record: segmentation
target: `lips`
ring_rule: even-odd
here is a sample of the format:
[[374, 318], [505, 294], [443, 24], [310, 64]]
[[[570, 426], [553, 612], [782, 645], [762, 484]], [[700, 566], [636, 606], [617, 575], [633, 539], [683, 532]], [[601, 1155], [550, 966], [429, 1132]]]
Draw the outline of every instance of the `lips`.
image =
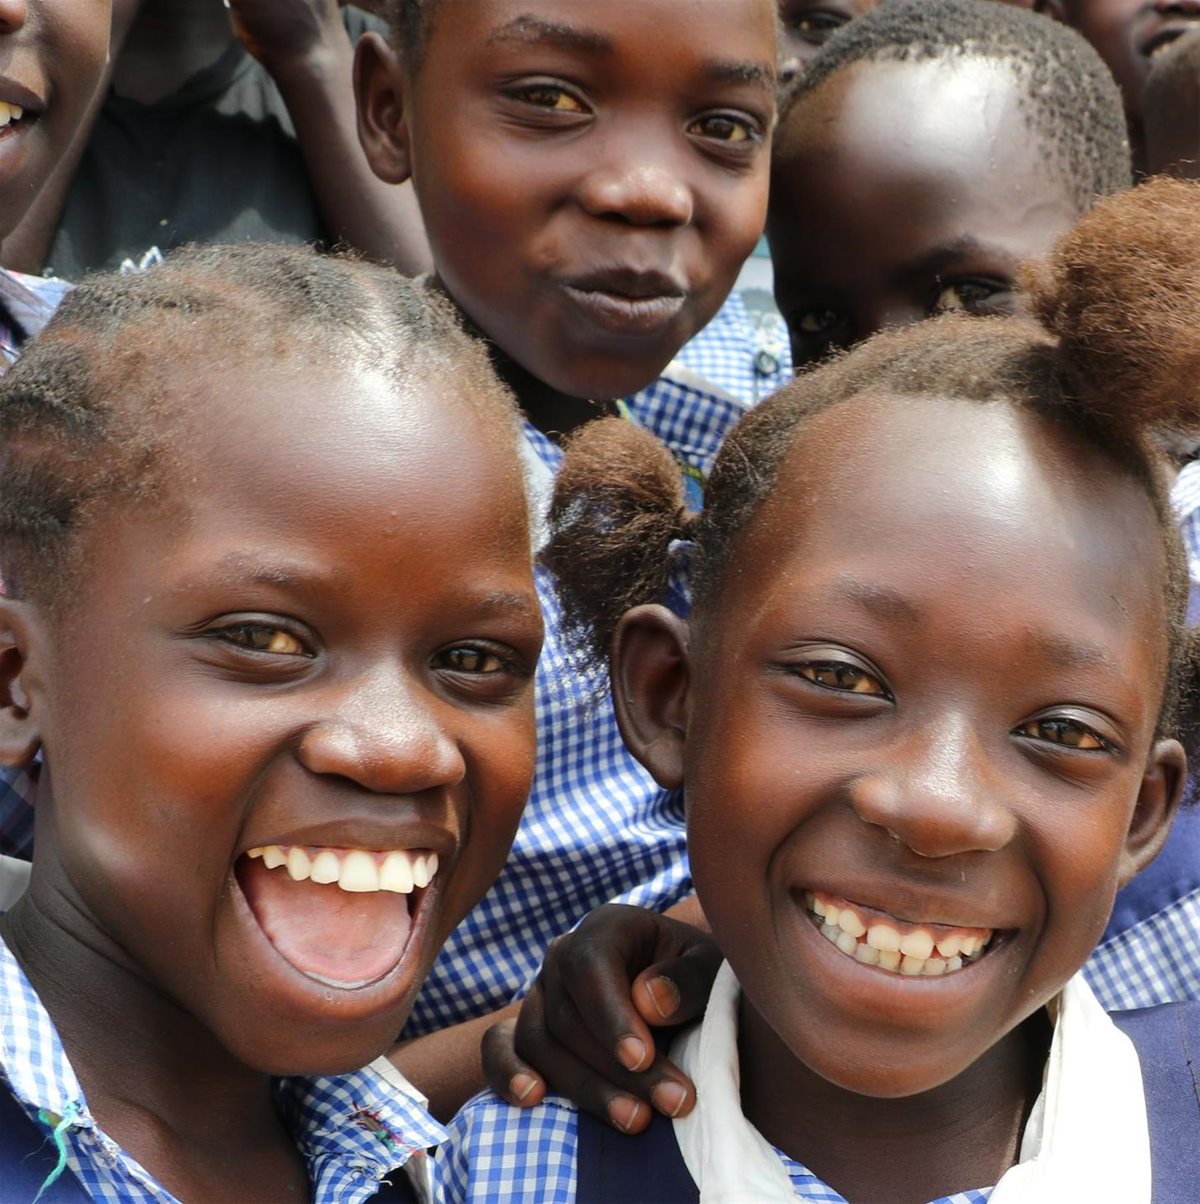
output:
[[562, 281], [561, 288], [568, 300], [596, 325], [615, 334], [632, 336], [656, 334], [672, 323], [684, 306], [688, 293], [682, 282], [672, 275], [654, 270], [639, 270], [627, 267], [613, 267], [587, 273]]
[[1200, 15], [1192, 19], [1181, 19], [1161, 27], [1150, 37], [1141, 44], [1140, 51], [1143, 56], [1152, 60], [1164, 52], [1180, 38], [1200, 28]]

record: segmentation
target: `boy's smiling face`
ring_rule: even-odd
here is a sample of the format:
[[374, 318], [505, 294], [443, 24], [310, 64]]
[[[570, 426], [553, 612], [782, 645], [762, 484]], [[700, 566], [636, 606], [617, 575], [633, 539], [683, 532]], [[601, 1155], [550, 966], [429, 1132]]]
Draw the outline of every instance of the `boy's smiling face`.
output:
[[496, 425], [456, 398], [454, 382], [435, 378], [405, 390], [365, 371], [322, 369], [299, 363], [213, 374], [198, 391], [195, 422], [180, 437], [165, 500], [141, 512], [124, 506], [80, 537], [90, 541], [77, 601], [37, 644], [20, 679], [45, 748], [47, 797], [39, 798], [36, 907], [190, 1014], [248, 1067], [279, 1073], [348, 1070], [388, 1049], [441, 942], [500, 871], [527, 792], [535, 754], [532, 679], [541, 637], [520, 479]]
[[1011, 313], [1014, 308], [1014, 277], [1021, 260], [1045, 253], [1080, 215], [1069, 186], [1047, 167], [1044, 147], [1030, 134], [1021, 103], [1021, 84], [1004, 65], [968, 59], [955, 63], [859, 62], [836, 73], [814, 93], [800, 99], [777, 140], [768, 231], [774, 265], [776, 301], [789, 328], [795, 366], [814, 363], [835, 348], [846, 348], [885, 327], [906, 325], [950, 308], [980, 313]]
[[[893, 1098], [930, 1090], [958, 1075], [1055, 994], [1085, 960], [1106, 923], [1115, 890], [1157, 852], [1183, 776], [1183, 752], [1174, 741], [1153, 741], [1165, 673], [1164, 551], [1152, 506], [1139, 487], [1035, 419], [1004, 406], [915, 398], [858, 398], [811, 419], [780, 468], [779, 484], [739, 539], [721, 594], [699, 616], [693, 632], [681, 772], [688, 802], [689, 851], [700, 901], [757, 1017], [742, 1040], [764, 1023], [812, 1073], [858, 1094]], [[861, 920], [884, 947], [905, 940], [911, 962], [891, 968], [850, 918], [841, 948], [822, 932], [818, 914], [831, 903]], [[961, 946], [947, 955], [917, 945], [930, 940]]]
[[439, 276], [456, 303], [499, 348], [534, 378], [571, 397], [606, 399], [631, 393], [647, 385], [722, 303], [763, 227], [776, 65], [774, 10], [770, 0], [604, 0], [475, 0], [437, 5], [416, 73], [411, 78], [396, 56], [360, 50], [360, 120], [368, 153], [384, 178], [413, 177]]
[[111, 0], [26, 0], [2, 6], [0, 21], [0, 123], [0, 157], [0, 239], [13, 231], [75, 137], [108, 62], [111, 16]]

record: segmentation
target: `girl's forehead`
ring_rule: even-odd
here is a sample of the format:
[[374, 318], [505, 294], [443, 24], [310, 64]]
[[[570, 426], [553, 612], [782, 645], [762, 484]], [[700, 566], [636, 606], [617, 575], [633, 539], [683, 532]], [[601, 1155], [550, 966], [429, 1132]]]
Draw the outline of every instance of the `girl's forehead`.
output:
[[1003, 402], [983, 403], [941, 398], [862, 395], [817, 414], [800, 426], [780, 468], [776, 487], [751, 522], [734, 557], [739, 578], [747, 562], [777, 565], [786, 576], [800, 563], [859, 565], [862, 571], [907, 573], [917, 563], [922, 567], [912, 580], [924, 589], [976, 587], [1000, 591], [1018, 590], [1036, 560], [1047, 574], [1063, 583], [1064, 596], [1086, 597], [1100, 589], [1164, 623], [1161, 600], [1165, 581], [1164, 545], [1159, 520], [1146, 490], [1077, 438], [1063, 433], [1032, 413]]

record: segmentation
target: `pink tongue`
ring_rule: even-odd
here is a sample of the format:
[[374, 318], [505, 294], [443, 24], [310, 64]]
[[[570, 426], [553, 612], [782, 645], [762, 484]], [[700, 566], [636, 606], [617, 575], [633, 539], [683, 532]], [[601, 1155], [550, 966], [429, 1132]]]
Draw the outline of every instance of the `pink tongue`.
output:
[[237, 868], [239, 882], [255, 918], [278, 952], [295, 968], [310, 976], [344, 985], [362, 985], [382, 978], [400, 961], [410, 934], [409, 896], [387, 891], [347, 893], [336, 885], [292, 880], [284, 868], [266, 869], [261, 859], [242, 858]]

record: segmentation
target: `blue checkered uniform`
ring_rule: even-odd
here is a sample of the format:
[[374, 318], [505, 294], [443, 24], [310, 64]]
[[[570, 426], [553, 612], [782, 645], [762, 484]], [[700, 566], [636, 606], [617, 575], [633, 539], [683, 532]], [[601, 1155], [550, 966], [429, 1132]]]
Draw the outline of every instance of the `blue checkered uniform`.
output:
[[[313, 1187], [313, 1204], [358, 1204], [377, 1194], [381, 1180], [407, 1173], [399, 1169], [416, 1159], [426, 1160], [426, 1150], [441, 1143], [447, 1135], [396, 1073], [370, 1067], [346, 1076], [279, 1080], [276, 1103], [306, 1162]], [[176, 1198], [105, 1133], [91, 1112], [53, 1023], [7, 945], [0, 941], [0, 1090], [9, 1091], [53, 1144], [52, 1130], [65, 1118], [66, 1163], [92, 1198], [102, 1204], [177, 1204]], [[428, 1178], [428, 1168], [414, 1162], [418, 1180]], [[8, 1201], [0, 1178], [0, 1200]]]
[[[616, 724], [604, 669], [584, 667], [563, 641], [559, 606], [550, 574], [540, 569], [536, 578], [547, 632], [536, 679], [538, 759], [531, 795], [510, 856], [496, 884], [449, 938], [419, 995], [404, 1036], [424, 1034], [502, 1007], [527, 989], [551, 940], [574, 926], [595, 907], [612, 900], [663, 910], [691, 893], [681, 797], [660, 788], [626, 750]], [[723, 437], [745, 408], [738, 402], [666, 375], [628, 402], [629, 416], [661, 439], [683, 466], [706, 475]], [[526, 427], [527, 443], [549, 472], [558, 470], [562, 451], [532, 427]]]
[[790, 349], [786, 325], [774, 309], [753, 310], [747, 306], [741, 294], [735, 291], [705, 328], [681, 349], [673, 363], [703, 378], [735, 397], [751, 405], [763, 400], [792, 377]]
[[[576, 1200], [577, 1113], [569, 1101], [553, 1095], [533, 1109], [516, 1109], [486, 1092], [470, 1101], [449, 1125], [450, 1141], [437, 1152], [437, 1168], [446, 1204], [571, 1204]], [[848, 1204], [844, 1198], [797, 1161], [778, 1150], [774, 1151], [787, 1171], [797, 1197], [812, 1204]], [[931, 1204], [986, 1204], [993, 1190], [989, 1187], [943, 1197]]]

